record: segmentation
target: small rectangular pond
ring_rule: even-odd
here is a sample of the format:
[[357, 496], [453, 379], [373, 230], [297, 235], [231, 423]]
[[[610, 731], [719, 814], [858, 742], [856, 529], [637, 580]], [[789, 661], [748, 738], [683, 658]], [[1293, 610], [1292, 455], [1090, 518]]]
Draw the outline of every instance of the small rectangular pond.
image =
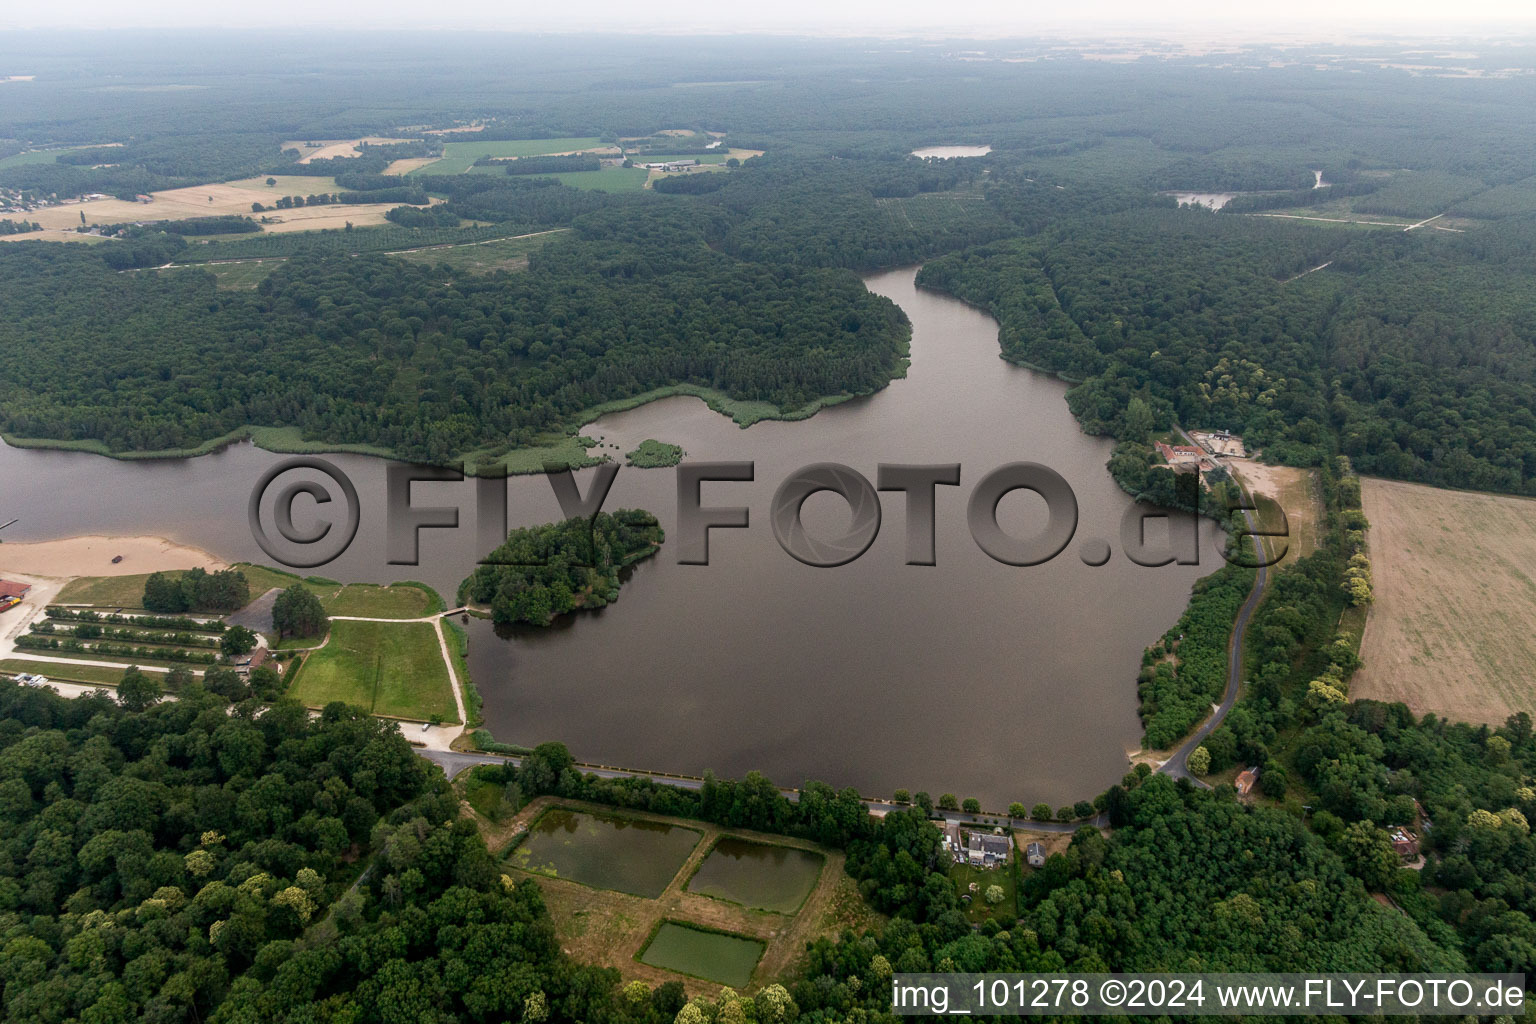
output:
[[639, 956], [641, 963], [741, 989], [749, 983], [752, 973], [767, 946], [764, 942], [740, 936], [708, 931], [665, 920]]
[[689, 891], [730, 901], [747, 907], [794, 915], [816, 884], [825, 861], [820, 854], [792, 847], [755, 842], [725, 836], [718, 841], [687, 884]]
[[649, 898], [659, 897], [688, 858], [701, 836], [697, 831], [679, 826], [606, 814], [599, 814], [554, 807], [538, 819], [524, 839], [508, 854], [509, 863], [524, 870], [567, 879], [591, 886]]

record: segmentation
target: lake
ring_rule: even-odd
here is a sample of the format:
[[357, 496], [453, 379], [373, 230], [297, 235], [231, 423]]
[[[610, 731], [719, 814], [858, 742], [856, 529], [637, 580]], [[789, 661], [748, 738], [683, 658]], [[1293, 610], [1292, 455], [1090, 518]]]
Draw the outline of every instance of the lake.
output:
[[922, 148], [912, 151], [911, 155], [922, 159], [933, 158], [945, 159], [954, 158], [964, 158], [985, 156], [991, 152], [991, 145], [941, 145]]
[[[677, 564], [674, 470], [621, 469], [605, 507], [646, 507], [657, 514], [669, 537], [660, 554], [636, 567], [615, 605], [502, 639], [489, 621], [471, 620], [470, 668], [484, 699], [487, 724], [505, 743], [565, 742], [584, 761], [697, 774], [708, 768], [736, 778], [753, 768], [788, 786], [812, 777], [880, 796], [898, 787], [976, 797], [992, 809], [1016, 800], [1056, 805], [1095, 795], [1123, 774], [1140, 737], [1135, 682], [1142, 650], [1177, 620], [1195, 579], [1218, 567], [1213, 545], [1202, 547], [1202, 566], [1138, 567], [1117, 551], [1121, 516], [1131, 503], [1104, 470], [1113, 442], [1082, 435], [1063, 400], [1066, 384], [999, 359], [996, 321], [953, 298], [916, 288], [911, 267], [868, 276], [868, 287], [900, 304], [914, 324], [910, 371], [879, 393], [834, 406], [800, 422], [762, 422], [745, 431], [692, 398], [667, 399], [601, 419], [585, 431], [626, 452], [648, 437], [681, 445], [690, 459], [756, 461], [755, 482], [704, 484], [703, 504], [750, 507], [751, 529], [711, 531], [709, 566]], [[246, 503], [261, 473], [287, 458], [243, 444], [195, 460], [119, 461], [88, 454], [0, 447], [0, 522], [18, 516], [6, 540], [48, 539], [89, 533], [162, 535], [237, 560], [266, 561], [247, 524]], [[861, 559], [832, 570], [803, 566], [779, 548], [767, 515], [778, 484], [808, 463], [843, 462], [874, 481], [879, 463], [961, 463], [961, 486], [937, 488], [936, 566], [905, 565], [905, 499], [887, 493], [879, 537]], [[388, 565], [383, 509], [385, 462], [362, 456], [325, 456], [355, 482], [363, 509], [357, 539], [341, 558], [312, 571], [341, 581], [423, 580], [451, 598], [477, 559], [474, 482], [416, 484], [414, 504], [460, 506], [462, 529], [420, 531], [420, 565]], [[1044, 463], [1068, 479], [1081, 511], [1076, 539], [1055, 561], [1026, 569], [1004, 565], [980, 552], [965, 525], [966, 501], [978, 479], [1015, 460]], [[559, 518], [558, 503], [542, 477], [519, 477], [509, 483], [509, 521], [527, 526]], [[998, 521], [1020, 537], [1039, 530], [1044, 503], [1022, 490], [1001, 499]], [[850, 514], [838, 498], [824, 492], [806, 500], [803, 519], [813, 536], [840, 533]], [[1077, 546], [1089, 537], [1109, 539], [1117, 553], [1101, 568], [1083, 564]], [[294, 514], [301, 530], [316, 519], [302, 498]]]

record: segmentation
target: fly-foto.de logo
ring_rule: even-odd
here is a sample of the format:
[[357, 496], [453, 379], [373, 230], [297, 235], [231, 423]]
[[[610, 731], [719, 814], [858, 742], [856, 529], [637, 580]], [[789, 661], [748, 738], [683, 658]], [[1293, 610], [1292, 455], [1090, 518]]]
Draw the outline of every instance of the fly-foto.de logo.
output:
[[[874, 482], [855, 467], [824, 461], [803, 467], [777, 483], [767, 517], [776, 541], [787, 554], [806, 565], [828, 569], [855, 562], [874, 545], [882, 525], [882, 492], [900, 496], [905, 512], [904, 561], [911, 566], [935, 566], [939, 488], [961, 488], [962, 470], [960, 463], [878, 464]], [[1022, 567], [1042, 565], [1072, 547], [1083, 564], [1101, 567], [1113, 558], [1113, 544], [1103, 537], [1078, 538], [1079, 505], [1067, 479], [1038, 462], [1012, 462], [984, 472], [966, 496], [965, 521], [977, 548], [999, 563]], [[315, 568], [338, 558], [353, 543], [364, 513], [357, 489], [345, 472], [325, 459], [301, 456], [272, 465], [255, 484], [247, 508], [253, 538], [268, 556], [291, 568]], [[507, 476], [466, 476], [462, 468], [391, 464], [387, 466], [384, 515], [388, 564], [419, 565], [421, 530], [459, 530], [459, 507], [414, 505], [411, 488], [414, 483], [474, 483], [478, 551], [494, 551], [506, 539], [508, 528]], [[749, 497], [758, 477], [752, 461], [683, 462], [676, 467], [675, 551], [678, 565], [709, 566], [711, 531], [753, 527], [749, 506], [729, 503]], [[1119, 548], [1130, 562], [1143, 567], [1199, 564], [1199, 482], [1192, 473], [1178, 477], [1180, 509], [1157, 509], [1132, 502], [1119, 520]], [[1284, 556], [1288, 531], [1282, 512], [1278, 524], [1261, 530], [1253, 518], [1254, 506], [1239, 498], [1223, 508], [1231, 540], [1221, 552], [1227, 560], [1251, 567], [1272, 565]], [[545, 474], [565, 519], [579, 519], [592, 527], [620, 470], [618, 463], [596, 466], [584, 494], [569, 466], [546, 464]], [[998, 521], [1001, 499], [1017, 491], [1031, 492], [1045, 502], [1045, 525], [1027, 535], [1010, 534]], [[818, 536], [808, 529], [801, 515], [807, 500], [819, 492], [838, 495], [850, 513], [847, 530], [836, 536]], [[312, 501], [321, 521], [305, 529], [295, 525], [294, 506], [302, 495]], [[1159, 541], [1150, 541], [1149, 522], [1167, 521]], [[326, 478], [283, 481], [299, 470]], [[1271, 543], [1244, 544], [1244, 537], [1271, 539]], [[268, 518], [284, 545], [268, 533]]]

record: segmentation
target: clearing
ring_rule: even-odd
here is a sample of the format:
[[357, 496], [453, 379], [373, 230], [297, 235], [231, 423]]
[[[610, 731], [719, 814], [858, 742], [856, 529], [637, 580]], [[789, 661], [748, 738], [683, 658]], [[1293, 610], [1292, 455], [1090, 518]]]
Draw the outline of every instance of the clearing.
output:
[[445, 722], [457, 722], [457, 712], [448, 672], [434, 626], [428, 622], [368, 622], [333, 620], [326, 644], [307, 657], [288, 693], [310, 707], [320, 707], [337, 700], [358, 706], [370, 714], [423, 721], [438, 717]]
[[1258, 522], [1261, 529], [1280, 529], [1281, 519], [1275, 512], [1275, 505], [1284, 512], [1285, 537], [1265, 538], [1262, 542], [1272, 558], [1278, 546], [1284, 545], [1284, 555], [1277, 564], [1289, 564], [1318, 549], [1323, 524], [1323, 513], [1320, 489], [1314, 470], [1268, 465], [1245, 459], [1229, 459], [1223, 463], [1256, 501]]
[[1361, 652], [1364, 664], [1351, 683], [1351, 697], [1404, 702], [1417, 713], [1431, 712], [1465, 721], [1500, 725], [1513, 711], [1536, 711], [1536, 502], [1529, 498], [1446, 490], [1417, 484], [1362, 478], [1363, 508], [1371, 524], [1368, 537], [1375, 598], [1370, 607]]

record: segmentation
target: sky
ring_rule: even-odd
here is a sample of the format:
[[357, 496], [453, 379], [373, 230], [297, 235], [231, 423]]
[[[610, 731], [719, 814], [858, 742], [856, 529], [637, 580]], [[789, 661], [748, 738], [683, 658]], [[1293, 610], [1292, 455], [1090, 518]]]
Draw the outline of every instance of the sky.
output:
[[550, 32], [611, 31], [677, 33], [765, 32], [849, 35], [1000, 36], [1081, 31], [1192, 34], [1231, 27], [1253, 33], [1305, 31], [1322, 38], [1353, 32], [1392, 34], [1485, 34], [1510, 25], [1536, 29], [1536, 0], [1288, 0], [1283, 4], [1242, 4], [1227, 0], [1050, 0], [961, 0], [945, 4], [927, 0], [647, 0], [538, 0], [431, 0], [266, 0], [258, 4], [220, 0], [72, 0], [64, 4], [3, 4], [0, 26], [13, 28], [240, 27], [367, 26], [380, 29], [427, 28]]

